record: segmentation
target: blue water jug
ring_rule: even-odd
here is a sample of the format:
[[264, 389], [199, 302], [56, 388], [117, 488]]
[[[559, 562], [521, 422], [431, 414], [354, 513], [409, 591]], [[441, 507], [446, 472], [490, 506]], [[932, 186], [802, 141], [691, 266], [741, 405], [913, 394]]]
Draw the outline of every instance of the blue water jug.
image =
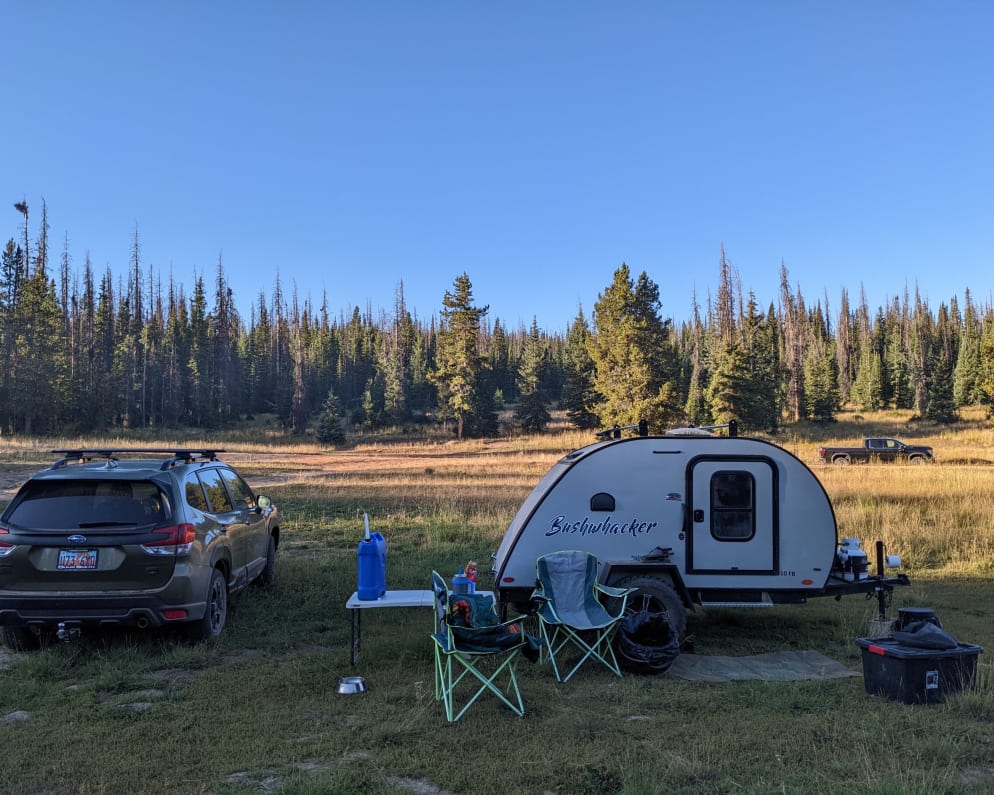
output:
[[451, 589], [454, 594], [466, 594], [471, 593], [470, 582], [461, 568], [458, 573], [452, 577], [451, 584]]
[[358, 552], [358, 582], [357, 593], [358, 599], [363, 601], [376, 600], [386, 593], [386, 541], [380, 532], [369, 533], [368, 517], [366, 517], [366, 531], [364, 539], [359, 543]]

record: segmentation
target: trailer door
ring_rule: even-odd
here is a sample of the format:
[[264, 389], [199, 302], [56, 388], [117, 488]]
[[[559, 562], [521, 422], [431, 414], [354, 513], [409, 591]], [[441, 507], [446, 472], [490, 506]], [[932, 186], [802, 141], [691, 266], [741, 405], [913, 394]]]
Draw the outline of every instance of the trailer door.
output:
[[691, 495], [690, 526], [687, 541], [687, 570], [691, 573], [775, 574], [779, 568], [779, 551], [778, 512], [776, 508], [777, 469], [770, 459], [760, 457], [747, 459], [738, 458], [700, 457], [689, 464], [687, 493]]

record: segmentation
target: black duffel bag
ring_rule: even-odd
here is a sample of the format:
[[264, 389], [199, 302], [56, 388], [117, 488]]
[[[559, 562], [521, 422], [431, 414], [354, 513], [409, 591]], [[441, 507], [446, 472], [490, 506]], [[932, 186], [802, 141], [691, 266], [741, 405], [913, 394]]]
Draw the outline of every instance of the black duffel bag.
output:
[[644, 610], [626, 616], [621, 622], [615, 638], [615, 645], [619, 666], [625, 670], [633, 673], [654, 675], [666, 672], [679, 654], [680, 642], [669, 622], [668, 615], [664, 612], [649, 612]]

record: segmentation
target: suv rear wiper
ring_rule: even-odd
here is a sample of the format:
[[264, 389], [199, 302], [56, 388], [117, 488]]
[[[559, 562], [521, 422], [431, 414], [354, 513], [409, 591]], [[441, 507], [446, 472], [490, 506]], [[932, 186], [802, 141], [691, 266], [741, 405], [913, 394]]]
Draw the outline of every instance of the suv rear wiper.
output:
[[78, 528], [82, 529], [89, 528], [106, 527], [129, 526], [137, 526], [138, 523], [134, 522], [104, 521], [95, 521], [91, 522], [82, 522], [78, 524]]

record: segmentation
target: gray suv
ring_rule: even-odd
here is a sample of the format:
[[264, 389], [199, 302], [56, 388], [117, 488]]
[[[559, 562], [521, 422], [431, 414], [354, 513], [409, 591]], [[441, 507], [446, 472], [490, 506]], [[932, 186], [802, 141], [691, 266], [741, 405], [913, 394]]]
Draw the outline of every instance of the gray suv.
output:
[[0, 628], [5, 645], [18, 651], [36, 648], [55, 634], [64, 639], [78, 636], [84, 628], [181, 626], [193, 640], [219, 636], [226, 625], [229, 595], [253, 583], [268, 585], [275, 581], [275, 556], [279, 541], [279, 512], [267, 496], [258, 496], [232, 468], [216, 458], [222, 450], [154, 449], [80, 449], [52, 451], [62, 458], [27, 481], [0, 516]]

